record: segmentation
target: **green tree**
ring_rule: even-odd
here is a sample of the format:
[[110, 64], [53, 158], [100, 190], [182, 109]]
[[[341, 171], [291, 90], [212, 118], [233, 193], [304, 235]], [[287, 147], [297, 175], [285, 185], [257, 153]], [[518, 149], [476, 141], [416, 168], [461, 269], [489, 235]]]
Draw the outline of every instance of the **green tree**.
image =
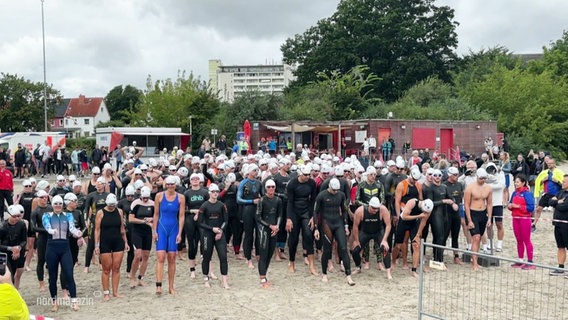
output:
[[138, 89], [129, 85], [124, 86], [118, 85], [109, 91], [104, 100], [112, 120], [127, 125], [130, 123], [130, 118], [127, 111], [137, 113], [137, 104], [142, 92]]
[[[0, 129], [2, 132], [11, 131], [17, 132], [24, 131], [43, 131], [45, 126], [44, 111], [44, 84], [40, 82], [34, 83], [16, 75], [0, 73]], [[54, 106], [60, 97], [60, 93], [50, 85], [47, 88], [47, 95], [48, 119], [54, 116]]]
[[333, 16], [321, 20], [301, 34], [286, 40], [281, 49], [286, 63], [299, 65], [296, 74], [298, 78], [297, 85], [305, 85], [312, 81], [316, 81], [320, 71], [329, 74], [335, 70], [344, 73], [358, 65], [369, 65], [369, 72], [376, 74], [381, 79], [374, 84], [376, 96], [391, 102], [400, 97], [404, 91], [428, 76], [435, 75], [446, 82], [450, 80], [448, 72], [452, 61], [456, 58], [453, 49], [457, 47], [457, 35], [455, 31], [457, 23], [453, 21], [455, 11], [447, 6], [436, 6], [433, 0], [342, 0]]
[[233, 103], [225, 103], [221, 105], [220, 110], [215, 116], [210, 129], [214, 126], [218, 131], [219, 135], [224, 133], [227, 137], [228, 141], [235, 139], [236, 132], [241, 131], [245, 120], [277, 120], [279, 117], [279, 111], [281, 107], [283, 97], [278, 95], [268, 94], [258, 91], [251, 90], [243, 93], [236, 97]]
[[452, 71], [452, 76], [455, 87], [459, 90], [467, 86], [468, 83], [472, 81], [482, 81], [485, 76], [493, 72], [494, 66], [502, 66], [507, 69], [511, 70], [518, 66], [520, 66], [521, 60], [517, 58], [506, 48], [502, 46], [499, 46], [487, 49], [482, 49], [476, 52], [470, 50], [468, 54], [459, 59]]
[[552, 73], [555, 77], [568, 80], [568, 31], [564, 31], [562, 38], [550, 44], [550, 47], [543, 47], [543, 59], [530, 62], [530, 70], [536, 73], [541, 73], [545, 71]]
[[536, 74], [518, 67], [510, 70], [502, 66], [495, 66], [490, 74], [486, 75], [482, 81], [471, 82], [461, 92], [461, 97], [476, 109], [489, 112], [497, 119], [498, 129], [506, 134], [512, 134], [529, 139], [546, 148], [564, 156], [568, 153], [568, 145], [566, 141], [567, 128], [565, 124], [568, 120], [568, 88], [565, 82], [559, 80], [550, 72], [544, 72], [540, 74]]
[[307, 86], [291, 88], [286, 94], [285, 110], [282, 112], [284, 118], [292, 120], [315, 120], [319, 121], [334, 120], [355, 119], [360, 118], [371, 104], [379, 100], [372, 97], [373, 89], [373, 84], [380, 79], [377, 76], [369, 72], [368, 66], [356, 66], [344, 74], [338, 71], [333, 71], [329, 74], [322, 72], [318, 73], [318, 79], [314, 82], [310, 82]]
[[184, 72], [178, 72], [178, 78], [174, 81], [170, 79], [153, 81], [149, 76], [147, 80], [147, 89], [140, 98], [137, 112], [126, 111], [131, 120], [131, 126], [166, 127], [181, 127], [184, 132], [190, 132], [193, 134], [192, 141], [192, 147], [195, 147], [201, 137], [208, 134], [207, 129], [211, 127], [211, 119], [219, 110], [220, 105], [219, 101], [206, 82], [202, 81], [191, 73], [187, 76]]

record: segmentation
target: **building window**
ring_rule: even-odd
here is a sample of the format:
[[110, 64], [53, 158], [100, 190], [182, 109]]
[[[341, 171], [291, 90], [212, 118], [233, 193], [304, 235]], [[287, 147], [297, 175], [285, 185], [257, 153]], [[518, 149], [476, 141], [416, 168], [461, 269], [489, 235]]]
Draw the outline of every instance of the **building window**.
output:
[[59, 126], [62, 127], [63, 125], [63, 119], [59, 119]]
[[84, 119], [84, 123], [85, 125], [89, 125], [89, 119]]

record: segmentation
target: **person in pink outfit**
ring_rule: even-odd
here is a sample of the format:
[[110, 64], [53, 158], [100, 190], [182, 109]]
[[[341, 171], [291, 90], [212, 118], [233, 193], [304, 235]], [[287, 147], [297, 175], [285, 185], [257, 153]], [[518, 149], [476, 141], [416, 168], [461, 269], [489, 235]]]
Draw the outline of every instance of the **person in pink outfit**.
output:
[[508, 207], [512, 214], [513, 220], [513, 230], [516, 238], [519, 261], [511, 265], [512, 267], [527, 270], [535, 269], [535, 265], [525, 264], [524, 261], [524, 254], [526, 249], [527, 259], [529, 263], [533, 263], [533, 245], [530, 238], [531, 236], [531, 226], [532, 222], [531, 218], [531, 214], [534, 210], [535, 206], [535, 200], [533, 195], [530, 191], [527, 178], [522, 174], [518, 174], [514, 181], [515, 190], [512, 195]]

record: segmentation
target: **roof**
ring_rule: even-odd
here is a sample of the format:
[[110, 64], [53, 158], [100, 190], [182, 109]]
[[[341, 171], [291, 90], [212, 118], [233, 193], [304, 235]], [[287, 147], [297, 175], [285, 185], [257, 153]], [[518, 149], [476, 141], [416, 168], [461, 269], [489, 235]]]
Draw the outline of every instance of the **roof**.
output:
[[71, 99], [65, 98], [66, 99], [62, 99], [55, 107], [55, 118], [62, 118], [64, 117], [67, 110], [67, 108]]
[[95, 117], [97, 114], [103, 101], [103, 97], [98, 97], [88, 98], [81, 94], [78, 98], [71, 98], [64, 116], [67, 117]]

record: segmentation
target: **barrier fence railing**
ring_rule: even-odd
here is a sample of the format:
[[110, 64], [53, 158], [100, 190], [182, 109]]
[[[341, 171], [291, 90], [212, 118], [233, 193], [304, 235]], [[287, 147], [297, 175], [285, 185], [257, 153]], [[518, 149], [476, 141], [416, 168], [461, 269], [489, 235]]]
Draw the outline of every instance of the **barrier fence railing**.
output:
[[[511, 265], [518, 262], [517, 260], [479, 253], [432, 244], [423, 243], [421, 249], [419, 281], [418, 319], [568, 319], [568, 280], [561, 276], [551, 276], [550, 272], [555, 270], [564, 271], [558, 268], [535, 263], [524, 263], [534, 267], [534, 269], [511, 268]], [[490, 267], [484, 267], [475, 272], [470, 264], [458, 265], [446, 262], [445, 266], [448, 270], [438, 270], [432, 268], [427, 272], [423, 271], [427, 261], [422, 253], [438, 248], [461, 255], [470, 256], [476, 254], [480, 261], [485, 260]]]

